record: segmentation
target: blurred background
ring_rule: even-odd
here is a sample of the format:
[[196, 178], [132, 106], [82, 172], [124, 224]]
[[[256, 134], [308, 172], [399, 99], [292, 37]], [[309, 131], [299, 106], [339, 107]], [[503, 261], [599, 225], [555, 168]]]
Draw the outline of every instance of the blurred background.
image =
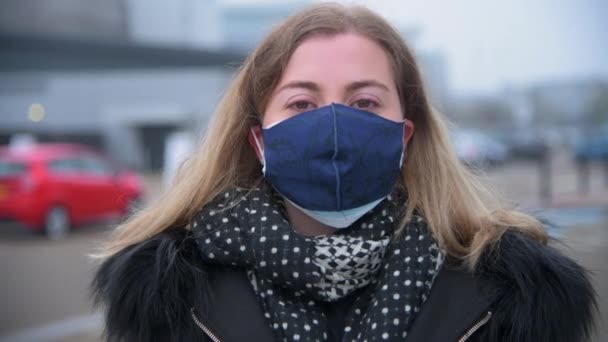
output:
[[[101, 314], [92, 308], [87, 289], [96, 265], [87, 257], [115, 225], [136, 208], [157, 197], [200, 136], [237, 67], [270, 28], [291, 13], [316, 1], [174, 0], [3, 0], [0, 5], [0, 276], [0, 341], [100, 341]], [[453, 143], [459, 157], [519, 208], [554, 222], [549, 234], [566, 242], [562, 249], [594, 272], [602, 312], [608, 312], [608, 159], [608, 11], [608, 2], [600, 0], [577, 1], [555, 0], [486, 2], [481, 0], [450, 2], [435, 0], [354, 1], [381, 13], [398, 29], [415, 52], [434, 106], [451, 121]], [[608, 341], [608, 325], [600, 320], [596, 341]]]

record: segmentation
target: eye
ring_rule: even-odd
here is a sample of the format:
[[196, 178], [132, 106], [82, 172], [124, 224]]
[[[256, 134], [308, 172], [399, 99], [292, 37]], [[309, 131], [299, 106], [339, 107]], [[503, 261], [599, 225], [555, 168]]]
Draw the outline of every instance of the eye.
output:
[[300, 112], [302, 112], [314, 109], [315, 105], [311, 102], [306, 100], [298, 100], [289, 105], [288, 108]]
[[359, 99], [351, 104], [351, 107], [366, 110], [377, 108], [379, 106], [378, 102], [374, 101], [370, 99]]

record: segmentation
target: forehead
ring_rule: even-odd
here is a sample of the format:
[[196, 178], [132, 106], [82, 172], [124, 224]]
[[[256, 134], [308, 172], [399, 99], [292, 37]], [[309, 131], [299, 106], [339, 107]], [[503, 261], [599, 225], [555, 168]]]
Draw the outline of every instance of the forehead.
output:
[[335, 35], [315, 35], [304, 40], [296, 49], [292, 55], [281, 77], [279, 84], [296, 79], [309, 80], [321, 83], [373, 78], [393, 84], [393, 70], [387, 53], [378, 43], [362, 35], [355, 33], [343, 33]]

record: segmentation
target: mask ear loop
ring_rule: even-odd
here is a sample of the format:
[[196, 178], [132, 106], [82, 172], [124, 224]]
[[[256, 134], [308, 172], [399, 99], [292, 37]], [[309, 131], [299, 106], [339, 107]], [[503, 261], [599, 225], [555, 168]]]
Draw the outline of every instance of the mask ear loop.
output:
[[[404, 142], [402, 145], [402, 151], [400, 160], [399, 165], [399, 169], [402, 169], [405, 157], [406, 152], [407, 150], [406, 145]], [[403, 121], [404, 129], [402, 129], [403, 134], [402, 141], [404, 140], [405, 136], [405, 125], [407, 124], [408, 120], [409, 119], [404, 119]]]
[[262, 161], [263, 167], [262, 171], [265, 176], [266, 168], [266, 164], [265, 159], [264, 150], [261, 146], [260, 142], [258, 140], [254, 130], [252, 129], [254, 128], [250, 128], [253, 139], [260, 153]]

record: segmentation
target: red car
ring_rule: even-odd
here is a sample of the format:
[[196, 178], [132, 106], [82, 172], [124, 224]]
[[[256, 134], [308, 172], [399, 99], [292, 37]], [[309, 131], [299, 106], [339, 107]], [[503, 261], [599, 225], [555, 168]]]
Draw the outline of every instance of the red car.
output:
[[57, 239], [64, 237], [71, 228], [85, 222], [110, 218], [125, 215], [142, 196], [143, 186], [139, 177], [133, 172], [124, 170], [101, 154], [90, 148], [74, 144], [36, 144], [20, 148], [8, 146], [0, 147], [0, 219], [19, 222], [32, 230], [46, 233], [50, 238]]

